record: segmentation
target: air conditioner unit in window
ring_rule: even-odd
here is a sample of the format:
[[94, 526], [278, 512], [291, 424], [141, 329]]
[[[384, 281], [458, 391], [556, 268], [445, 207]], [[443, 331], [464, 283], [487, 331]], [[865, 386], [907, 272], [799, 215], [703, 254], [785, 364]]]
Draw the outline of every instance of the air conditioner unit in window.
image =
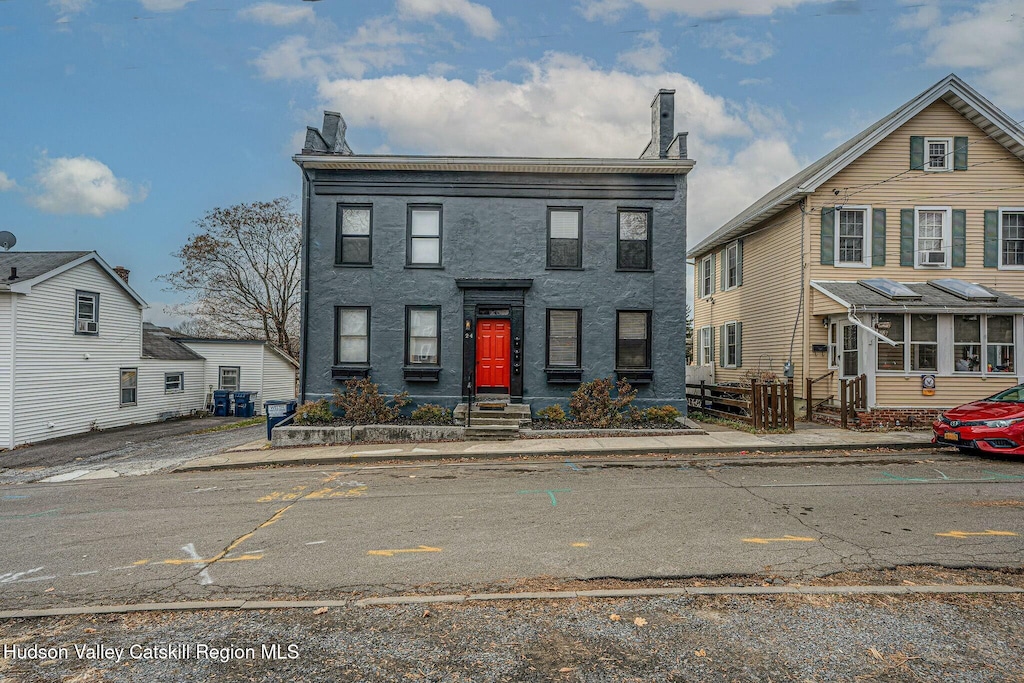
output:
[[944, 266], [946, 263], [946, 255], [944, 251], [921, 251], [920, 256], [919, 265], [933, 267]]
[[97, 322], [89, 320], [77, 320], [77, 330], [79, 333], [96, 334], [98, 329]]

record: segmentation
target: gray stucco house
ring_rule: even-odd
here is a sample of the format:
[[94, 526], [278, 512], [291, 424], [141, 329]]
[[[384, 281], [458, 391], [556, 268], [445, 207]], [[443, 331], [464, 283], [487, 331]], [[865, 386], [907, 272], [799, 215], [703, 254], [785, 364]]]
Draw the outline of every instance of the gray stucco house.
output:
[[566, 400], [581, 381], [610, 376], [627, 378], [639, 391], [637, 406], [671, 404], [685, 412], [686, 175], [695, 165], [686, 154], [686, 133], [674, 134], [674, 90], [661, 90], [652, 102], [652, 140], [639, 159], [403, 156], [354, 154], [345, 141], [345, 124], [339, 113], [325, 112], [323, 130], [309, 128], [302, 153], [293, 158], [303, 172], [303, 317], [300, 394], [303, 401], [327, 397], [347, 379], [370, 376], [387, 393], [408, 390], [415, 403], [438, 403], [452, 408], [470, 396], [502, 397], [537, 408]]

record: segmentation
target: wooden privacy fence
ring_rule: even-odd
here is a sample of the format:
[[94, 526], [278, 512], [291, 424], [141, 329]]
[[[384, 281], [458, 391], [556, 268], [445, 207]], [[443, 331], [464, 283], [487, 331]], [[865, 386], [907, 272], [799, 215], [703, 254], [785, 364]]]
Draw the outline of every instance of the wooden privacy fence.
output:
[[688, 404], [692, 407], [704, 413], [725, 419], [735, 420], [749, 424], [756, 429], [784, 429], [793, 430], [795, 418], [793, 382], [790, 378], [787, 382], [768, 382], [764, 383], [753, 381], [750, 386], [738, 386], [718, 385], [701, 382], [696, 384], [686, 383]]

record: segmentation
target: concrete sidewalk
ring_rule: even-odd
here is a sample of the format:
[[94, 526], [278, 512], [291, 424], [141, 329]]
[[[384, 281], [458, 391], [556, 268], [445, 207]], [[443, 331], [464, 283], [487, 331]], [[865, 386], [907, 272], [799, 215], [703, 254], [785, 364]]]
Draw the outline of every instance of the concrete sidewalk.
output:
[[216, 455], [192, 460], [174, 471], [198, 471], [241, 468], [257, 466], [320, 465], [391, 460], [490, 459], [538, 456], [601, 456], [661, 454], [742, 454], [800, 452], [831, 450], [841, 451], [875, 449], [919, 449], [931, 447], [931, 432], [855, 432], [822, 425], [800, 425], [796, 432], [789, 434], [754, 434], [713, 425], [700, 424], [708, 433], [702, 434], [561, 438], [527, 438], [510, 441], [465, 441], [373, 444], [361, 443], [318, 447], [271, 449], [267, 441], [257, 441]]

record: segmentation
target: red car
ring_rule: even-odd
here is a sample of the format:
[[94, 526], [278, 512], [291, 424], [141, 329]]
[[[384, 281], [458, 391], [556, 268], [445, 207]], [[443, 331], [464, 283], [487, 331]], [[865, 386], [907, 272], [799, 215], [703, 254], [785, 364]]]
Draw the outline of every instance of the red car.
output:
[[995, 453], [1024, 454], [1024, 385], [1019, 385], [989, 397], [945, 411], [933, 424], [934, 437], [932, 443], [955, 446], [961, 449]]

